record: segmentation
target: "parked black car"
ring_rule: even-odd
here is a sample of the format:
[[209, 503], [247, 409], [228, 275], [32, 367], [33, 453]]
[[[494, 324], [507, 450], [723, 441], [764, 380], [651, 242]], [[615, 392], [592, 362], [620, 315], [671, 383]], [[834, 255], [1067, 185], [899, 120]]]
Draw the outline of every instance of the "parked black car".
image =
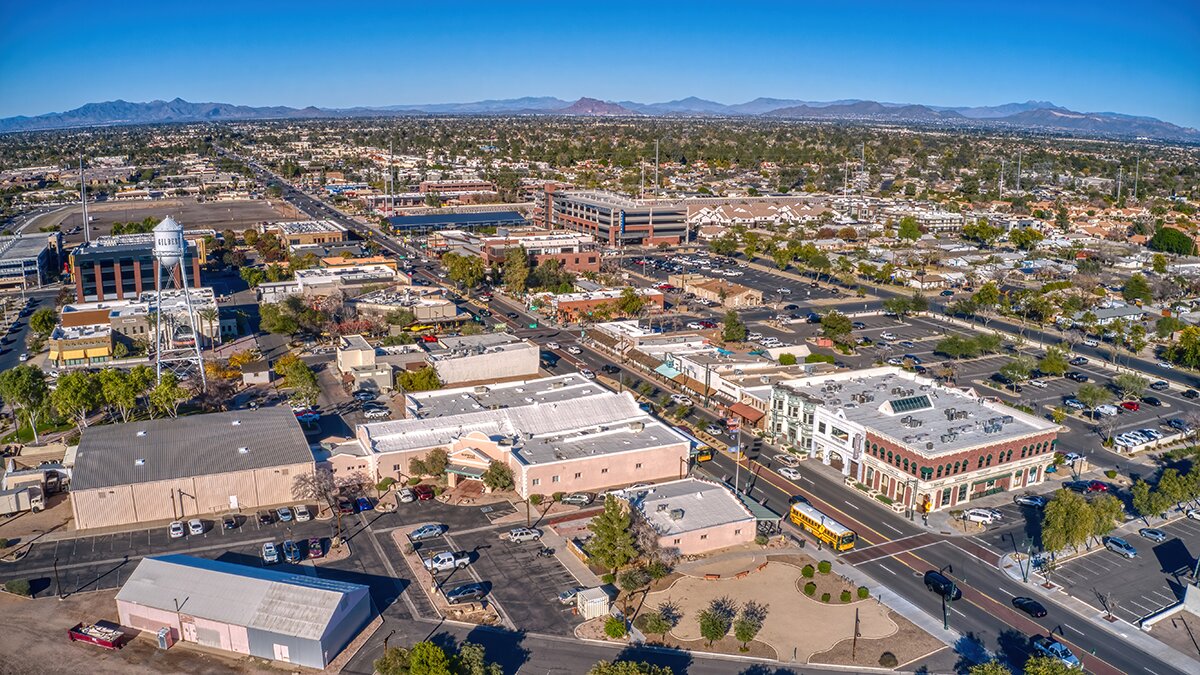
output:
[[483, 598], [487, 594], [487, 590], [482, 583], [472, 583], [459, 586], [445, 593], [446, 600], [450, 604], [456, 604], [478, 600]]

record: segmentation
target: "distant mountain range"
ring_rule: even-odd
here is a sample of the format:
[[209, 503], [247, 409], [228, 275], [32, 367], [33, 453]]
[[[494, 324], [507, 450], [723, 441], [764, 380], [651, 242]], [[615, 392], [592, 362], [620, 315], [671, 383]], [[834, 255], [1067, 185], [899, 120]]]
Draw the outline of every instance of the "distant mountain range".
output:
[[955, 125], [1113, 137], [1138, 137], [1169, 141], [1200, 142], [1200, 132], [1153, 118], [1106, 112], [1076, 112], [1042, 100], [991, 106], [951, 107], [879, 102], [866, 100], [811, 101], [763, 98], [733, 105], [692, 97], [659, 103], [613, 102], [584, 97], [572, 102], [552, 97], [524, 97], [520, 98], [459, 103], [393, 105], [384, 107], [328, 108], [255, 107], [218, 103], [193, 103], [180, 99], [134, 103], [121, 100], [87, 104], [74, 110], [31, 117], [22, 116], [0, 119], [0, 133], [98, 126], [168, 123], [418, 115], [525, 115], [754, 117]]

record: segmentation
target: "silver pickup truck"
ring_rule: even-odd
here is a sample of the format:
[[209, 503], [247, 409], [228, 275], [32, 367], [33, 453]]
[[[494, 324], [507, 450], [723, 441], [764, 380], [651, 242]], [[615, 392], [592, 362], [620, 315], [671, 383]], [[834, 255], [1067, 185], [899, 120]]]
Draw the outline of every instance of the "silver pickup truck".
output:
[[464, 551], [458, 552], [442, 552], [424, 560], [424, 565], [426, 569], [434, 573], [454, 570], [455, 569], [462, 569], [469, 565], [470, 561], [470, 554]]

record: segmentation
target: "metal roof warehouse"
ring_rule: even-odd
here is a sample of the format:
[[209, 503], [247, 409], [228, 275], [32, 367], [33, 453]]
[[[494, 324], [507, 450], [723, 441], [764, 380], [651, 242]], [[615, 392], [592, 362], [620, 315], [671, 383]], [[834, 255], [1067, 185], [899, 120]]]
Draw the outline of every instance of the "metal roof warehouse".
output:
[[520, 212], [510, 210], [468, 213], [452, 213], [406, 216], [395, 216], [388, 220], [394, 229], [402, 231], [430, 231], [448, 229], [517, 226], [529, 224], [527, 220]]

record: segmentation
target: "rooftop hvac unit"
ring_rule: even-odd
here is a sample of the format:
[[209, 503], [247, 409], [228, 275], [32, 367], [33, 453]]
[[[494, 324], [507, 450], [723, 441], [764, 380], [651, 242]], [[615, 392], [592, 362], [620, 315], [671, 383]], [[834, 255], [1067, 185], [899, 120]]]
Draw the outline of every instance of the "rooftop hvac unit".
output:
[[1012, 423], [1016, 420], [1013, 416], [1009, 415], [1006, 415], [1002, 418], [1002, 422], [1006, 424]]
[[629, 431], [636, 433], [643, 431], [645, 427], [645, 423], [638, 421], [634, 421], [629, 423]]
[[671, 509], [669, 514], [672, 521], [677, 521], [681, 520], [684, 516], [684, 509]]
[[934, 446], [934, 442], [926, 442], [926, 449], [928, 450], [932, 450]]
[[490, 389], [486, 386], [481, 385], [474, 387], [474, 394], [486, 394]]
[[658, 504], [656, 508], [656, 512], [661, 512], [666, 511], [669, 507], [669, 505], [665, 503], [661, 503], [663, 504]]
[[565, 382], [558, 380], [560, 381], [555, 381], [551, 383], [551, 389], [560, 389], [565, 386]]
[[501, 447], [512, 447], [514, 443], [513, 438], [506, 436], [501, 436], [497, 441], [497, 445]]

